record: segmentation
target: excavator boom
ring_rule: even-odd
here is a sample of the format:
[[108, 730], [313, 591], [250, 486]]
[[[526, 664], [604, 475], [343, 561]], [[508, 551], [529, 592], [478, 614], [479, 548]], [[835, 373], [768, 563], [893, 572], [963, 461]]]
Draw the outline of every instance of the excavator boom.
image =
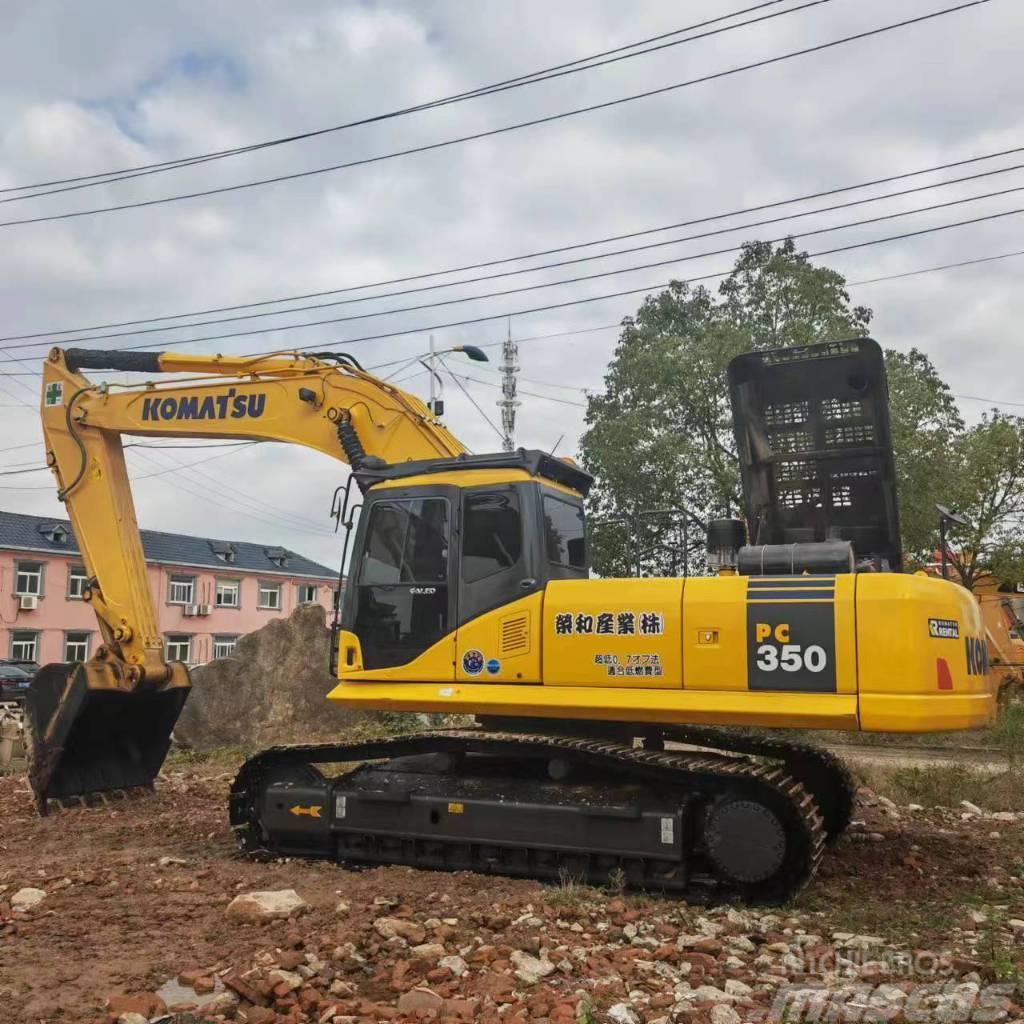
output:
[[[455, 457], [466, 450], [417, 398], [364, 372], [355, 360], [343, 355], [233, 357], [53, 349], [44, 365], [41, 413], [48, 461], [74, 527], [89, 580], [83, 595], [98, 617], [103, 643], [87, 663], [45, 666], [35, 678], [26, 702], [33, 786], [41, 810], [50, 798], [63, 798], [151, 784], [164, 760], [173, 729], [191, 686], [186, 665], [167, 662], [149, 585], [121, 439], [122, 435], [239, 439], [300, 444], [361, 468], [401, 458]], [[140, 372], [157, 375], [156, 380], [133, 386], [91, 382], [81, 374], [86, 369]], [[189, 375], [172, 380], [160, 379], [163, 374]]]

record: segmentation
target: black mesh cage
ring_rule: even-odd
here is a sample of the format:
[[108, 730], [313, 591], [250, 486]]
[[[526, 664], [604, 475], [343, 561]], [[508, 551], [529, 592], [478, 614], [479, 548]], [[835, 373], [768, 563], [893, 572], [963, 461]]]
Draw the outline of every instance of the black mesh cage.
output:
[[853, 545], [858, 562], [873, 560], [882, 568], [899, 571], [902, 561], [885, 369], [882, 349], [873, 339], [861, 338], [805, 346], [747, 353], [732, 360], [727, 371], [751, 544], [786, 544], [848, 539]]

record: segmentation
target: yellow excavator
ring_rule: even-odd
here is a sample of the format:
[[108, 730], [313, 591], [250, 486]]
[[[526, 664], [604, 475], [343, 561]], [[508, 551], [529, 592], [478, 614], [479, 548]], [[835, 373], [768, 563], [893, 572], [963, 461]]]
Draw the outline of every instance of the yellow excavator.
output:
[[[593, 579], [583, 504], [593, 479], [574, 464], [539, 451], [470, 455], [422, 401], [365, 371], [345, 352], [234, 357], [54, 348], [45, 364], [41, 410], [48, 457], [80, 545], [104, 643], [86, 664], [46, 666], [32, 684], [27, 707], [33, 750], [30, 777], [42, 813], [53, 800], [153, 784], [190, 685], [186, 666], [167, 662], [148, 586], [121, 436], [257, 439], [304, 445], [348, 463], [361, 500], [342, 609], [334, 625], [333, 661], [339, 684], [326, 696], [354, 709], [476, 715], [477, 725], [386, 739], [274, 748], [248, 759], [231, 788], [229, 817], [243, 852], [556, 878], [564, 871], [597, 883], [621, 872], [627, 883], [700, 900], [785, 901], [814, 873], [825, 843], [849, 823], [853, 788], [840, 762], [823, 750], [742, 727], [919, 732], [980, 727], [992, 722], [995, 705], [978, 605], [956, 584], [902, 573], [884, 366], [878, 344], [856, 340], [742, 355], [729, 370], [747, 516], [710, 522], [706, 557], [715, 575], [684, 578]], [[136, 371], [149, 377], [139, 386], [89, 382], [82, 370]]]

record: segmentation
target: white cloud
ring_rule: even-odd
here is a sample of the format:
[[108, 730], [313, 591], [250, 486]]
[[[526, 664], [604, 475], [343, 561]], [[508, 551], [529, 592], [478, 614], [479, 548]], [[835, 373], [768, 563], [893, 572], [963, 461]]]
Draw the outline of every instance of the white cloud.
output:
[[[113, 321], [345, 286], [543, 249], [696, 217], [1022, 144], [1016, 47], [1024, 21], [1024, 8], [993, 4], [829, 51], [584, 116], [416, 156], [215, 197], [45, 225], [0, 229], [0, 334]], [[0, 46], [0, 186], [163, 160], [338, 123], [474, 87], [721, 14], [721, 3], [522, 2], [502, 5], [435, 2], [205, 4], [172, 0], [129, 20], [113, 0], [61, 7], [12, 0]], [[164, 196], [372, 156], [669, 84], [937, 9], [931, 0], [830, 4], [597, 71], [204, 166], [31, 202], [0, 204], [0, 219]], [[958, 392], [1021, 401], [1017, 330], [1021, 260], [855, 288], [854, 298], [875, 307], [874, 333], [883, 344], [926, 349]], [[313, 453], [271, 446], [244, 450], [197, 468], [217, 478], [216, 505], [184, 492], [211, 482], [192, 473], [140, 480], [135, 493], [143, 525], [281, 543], [329, 563], [338, 556], [336, 538], [293, 531], [263, 505], [320, 521], [345, 470]], [[228, 352], [308, 343], [347, 348], [369, 364], [411, 357], [427, 348], [426, 331], [375, 342], [351, 343], [351, 338], [580, 298], [729, 267], [728, 255], [566, 287], [198, 346]], [[1019, 248], [1021, 219], [1008, 219], [835, 256], [828, 261], [855, 280]], [[523, 343], [523, 388], [574, 402], [583, 396], [547, 385], [599, 386], [615, 331]], [[578, 407], [524, 395], [519, 417], [521, 443], [574, 452], [584, 420]], [[639, 305], [639, 295], [516, 318], [517, 335], [539, 335], [615, 323]], [[569, 277], [567, 268], [437, 292], [295, 314], [294, 322], [344, 316]], [[806, 241], [811, 250], [1020, 206], [1020, 197], [1011, 196]], [[0, 420], [8, 446], [39, 437], [34, 378], [0, 378]], [[1022, 183], [1019, 173], [796, 223], [806, 229]], [[451, 428], [477, 451], [498, 446], [491, 428], [450, 380], [445, 391]], [[0, 490], [0, 506], [19, 511], [60, 513], [48, 477], [5, 478], [38, 490]], [[578, 267], [580, 273], [737, 244], [743, 233]], [[498, 341], [505, 322], [436, 331], [439, 345]], [[497, 422], [497, 389], [470, 383], [476, 402]], [[122, 339], [166, 343], [198, 336], [198, 330]], [[15, 353], [37, 367], [49, 341]], [[207, 334], [267, 325], [260, 320], [201, 329]], [[468, 375], [497, 381], [485, 368], [463, 363]], [[181, 463], [204, 454], [178, 450]], [[154, 465], [132, 457], [139, 473]]]

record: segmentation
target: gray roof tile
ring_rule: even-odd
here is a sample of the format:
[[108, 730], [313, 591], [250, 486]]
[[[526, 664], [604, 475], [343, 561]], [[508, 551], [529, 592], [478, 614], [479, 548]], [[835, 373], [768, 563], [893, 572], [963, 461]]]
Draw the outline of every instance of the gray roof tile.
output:
[[[278, 546], [239, 541], [228, 541], [147, 530], [140, 530], [146, 561], [165, 564], [208, 567], [224, 571], [262, 572], [294, 576], [337, 579], [337, 571]], [[0, 511], [0, 549], [46, 551], [55, 554], [77, 554], [79, 550], [70, 521], [64, 520]], [[234, 561], [226, 562], [214, 552], [234, 550]], [[280, 564], [281, 554], [286, 556], [285, 564]]]

